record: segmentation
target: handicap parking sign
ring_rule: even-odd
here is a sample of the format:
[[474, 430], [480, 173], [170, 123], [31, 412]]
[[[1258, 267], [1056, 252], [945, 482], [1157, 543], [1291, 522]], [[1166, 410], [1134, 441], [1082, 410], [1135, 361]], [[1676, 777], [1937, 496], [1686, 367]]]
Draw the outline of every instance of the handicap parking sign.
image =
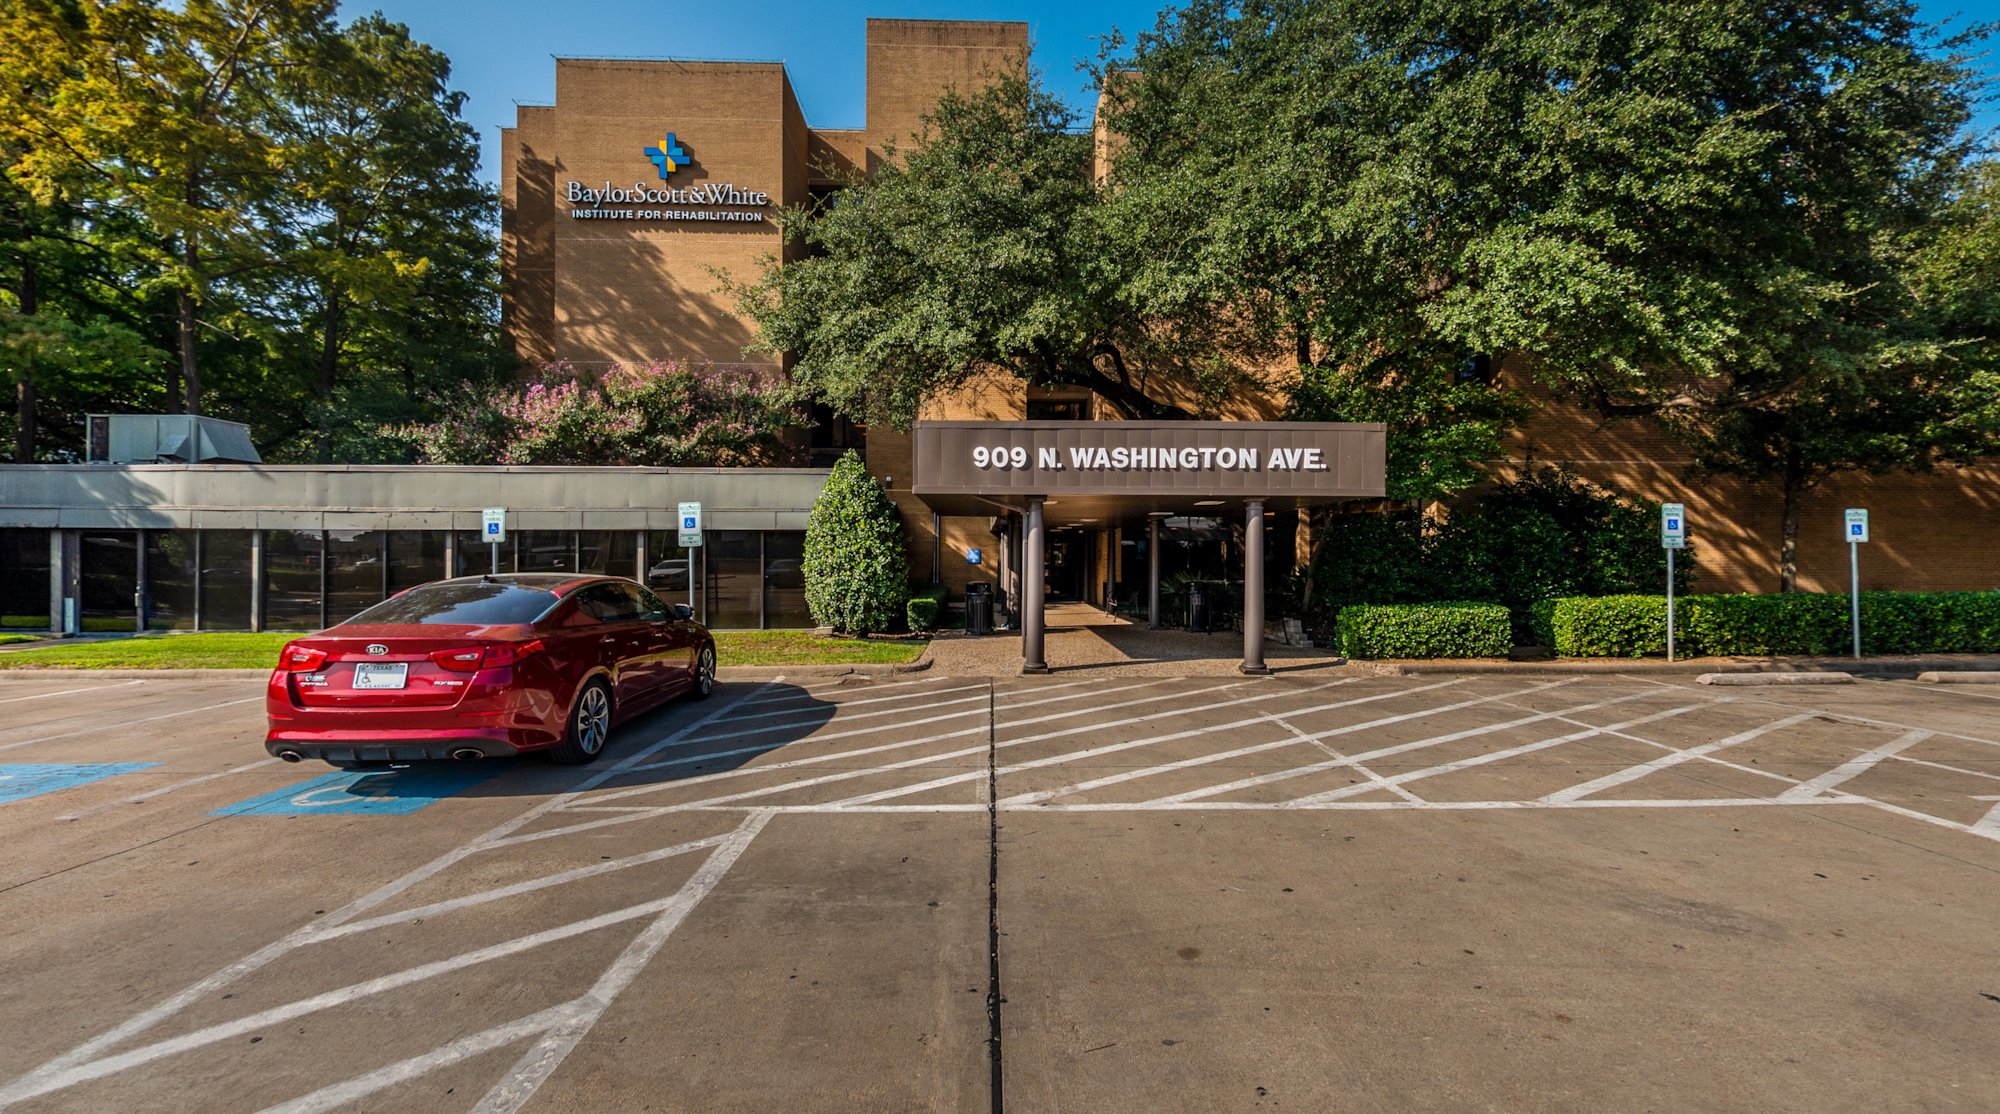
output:
[[692, 531], [697, 529], [698, 519], [692, 516], [685, 516], [682, 520], [682, 529]]

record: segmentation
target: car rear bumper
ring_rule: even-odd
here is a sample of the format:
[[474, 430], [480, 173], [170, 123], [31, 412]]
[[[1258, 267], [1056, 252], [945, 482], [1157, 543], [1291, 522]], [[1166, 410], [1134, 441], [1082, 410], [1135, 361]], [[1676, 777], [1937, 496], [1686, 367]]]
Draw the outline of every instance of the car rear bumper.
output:
[[274, 735], [266, 740], [266, 752], [289, 761], [312, 760], [370, 762], [395, 762], [512, 757], [520, 755], [525, 749], [504, 741], [474, 736], [444, 739], [332, 739], [318, 738], [308, 741], [287, 740]]

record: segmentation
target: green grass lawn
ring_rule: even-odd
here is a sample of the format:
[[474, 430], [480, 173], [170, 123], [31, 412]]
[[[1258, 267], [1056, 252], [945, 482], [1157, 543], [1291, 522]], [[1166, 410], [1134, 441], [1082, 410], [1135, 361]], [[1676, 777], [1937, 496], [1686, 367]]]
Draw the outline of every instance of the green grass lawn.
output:
[[809, 632], [792, 630], [719, 632], [715, 634], [720, 665], [771, 665], [905, 663], [915, 660], [924, 650], [926, 642], [907, 639], [863, 639], [818, 637]]
[[[66, 668], [83, 669], [271, 668], [281, 647], [300, 632], [282, 632], [261, 634], [205, 632], [88, 642], [62, 641], [43, 648], [0, 653], [0, 669]], [[912, 661], [923, 652], [924, 643], [912, 640], [819, 638], [802, 631], [717, 632], [719, 660], [722, 665], [775, 665], [900, 663]]]
[[43, 636], [37, 634], [21, 633], [0, 633], [0, 645], [29, 642], [40, 640]]

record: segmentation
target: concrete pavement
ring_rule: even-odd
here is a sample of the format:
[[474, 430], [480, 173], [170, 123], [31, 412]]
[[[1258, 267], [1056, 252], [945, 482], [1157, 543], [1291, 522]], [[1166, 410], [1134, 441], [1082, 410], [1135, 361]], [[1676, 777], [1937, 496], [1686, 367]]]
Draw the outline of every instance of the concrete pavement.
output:
[[576, 772], [529, 761], [357, 776], [263, 758], [259, 679], [9, 680], [0, 702], [0, 965], [11, 974], [0, 1003], [0, 1108], [29, 1110], [967, 1110], [1360, 1109], [1985, 1109], [2000, 1083], [2000, 975], [1989, 940], [2000, 911], [2000, 706], [1979, 689], [1869, 680], [1838, 688], [1722, 691], [1655, 677], [1159, 677], [1083, 673], [1032, 680], [921, 675], [743, 682], [626, 725], [601, 766]]

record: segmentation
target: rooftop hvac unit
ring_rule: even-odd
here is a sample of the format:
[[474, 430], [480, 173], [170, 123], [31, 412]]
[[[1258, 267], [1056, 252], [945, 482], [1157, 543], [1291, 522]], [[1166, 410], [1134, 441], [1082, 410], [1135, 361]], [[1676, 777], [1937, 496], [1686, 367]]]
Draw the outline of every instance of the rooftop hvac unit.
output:
[[160, 415], [119, 414], [87, 416], [87, 461], [123, 464], [140, 463], [262, 463], [245, 424], [212, 418], [178, 414]]

